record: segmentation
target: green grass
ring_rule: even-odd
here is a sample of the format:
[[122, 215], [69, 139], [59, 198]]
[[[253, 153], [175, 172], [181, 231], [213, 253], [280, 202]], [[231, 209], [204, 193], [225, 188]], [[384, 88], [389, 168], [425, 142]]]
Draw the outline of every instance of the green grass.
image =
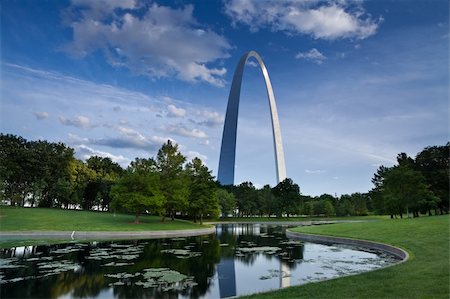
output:
[[161, 217], [153, 216], [139, 216], [140, 224], [134, 223], [135, 216], [126, 214], [116, 214], [104, 212], [82, 211], [56, 209], [28, 208], [8, 207], [2, 206], [0, 209], [0, 231], [146, 231], [169, 230], [177, 230], [203, 228], [208, 227], [181, 220], [176, 220], [172, 221], [168, 218], [163, 224]]
[[337, 279], [288, 288], [276, 291], [250, 296], [248, 298], [335, 298], [449, 298], [450, 293], [449, 256], [449, 215], [409, 219], [392, 219], [370, 222], [344, 223], [328, 225], [296, 228], [291, 230], [304, 233], [339, 236], [376, 241], [394, 245], [407, 250], [411, 257], [407, 262], [388, 268], [353, 276], [344, 277]]

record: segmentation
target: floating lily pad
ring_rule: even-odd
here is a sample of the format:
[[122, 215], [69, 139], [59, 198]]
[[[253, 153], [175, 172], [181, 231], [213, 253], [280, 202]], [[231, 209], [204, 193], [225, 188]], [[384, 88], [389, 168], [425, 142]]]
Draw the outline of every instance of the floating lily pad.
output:
[[201, 253], [199, 252], [191, 252], [190, 250], [184, 249], [164, 249], [166, 250], [161, 250], [161, 253], [173, 254], [178, 258], [187, 258], [201, 256]]
[[112, 266], [116, 267], [123, 266], [133, 265], [133, 263], [121, 263], [112, 262], [102, 265], [103, 266], [107, 267], [111, 266], [112, 268]]
[[237, 252], [238, 251], [242, 253], [256, 253], [263, 252], [269, 254], [273, 254], [282, 249], [278, 247], [263, 246], [259, 246], [261, 247], [245, 247], [237, 248]]

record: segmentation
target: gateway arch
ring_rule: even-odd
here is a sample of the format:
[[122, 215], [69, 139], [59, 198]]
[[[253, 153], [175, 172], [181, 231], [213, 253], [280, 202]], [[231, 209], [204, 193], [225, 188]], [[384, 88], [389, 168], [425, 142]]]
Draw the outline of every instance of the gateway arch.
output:
[[241, 57], [234, 74], [229, 96], [224, 125], [220, 155], [218, 174], [218, 181], [223, 185], [234, 185], [234, 180], [236, 145], [236, 139], [238, 115], [241, 85], [244, 69], [246, 62], [250, 57], [254, 57], [257, 61], [264, 77], [269, 103], [271, 115], [272, 126], [276, 168], [277, 180], [277, 184], [286, 178], [286, 172], [281, 133], [275, 99], [270, 79], [265, 65], [259, 54], [254, 51], [250, 51]]

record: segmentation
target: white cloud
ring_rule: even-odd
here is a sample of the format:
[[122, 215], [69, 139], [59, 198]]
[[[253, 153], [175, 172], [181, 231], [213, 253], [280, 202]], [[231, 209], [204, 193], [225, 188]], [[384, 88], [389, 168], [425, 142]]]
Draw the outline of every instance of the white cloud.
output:
[[321, 174], [326, 173], [326, 170], [313, 170], [305, 169], [305, 173], [310, 174]]
[[42, 120], [45, 119], [49, 117], [49, 113], [47, 112], [35, 112], [33, 113], [38, 120]]
[[110, 153], [102, 151], [96, 150], [90, 147], [83, 144], [82, 144], [75, 147], [76, 153], [81, 159], [86, 160], [90, 158], [88, 157], [94, 156], [98, 156], [102, 157], [109, 158], [113, 161], [119, 164], [123, 167], [126, 167], [131, 161], [131, 160], [121, 155], [114, 155]]
[[382, 19], [377, 21], [373, 20], [371, 16], [366, 14], [360, 2], [340, 1], [297, 1], [293, 0], [279, 1], [270, 0], [266, 1], [230, 0], [225, 3], [225, 12], [232, 20], [234, 24], [241, 23], [249, 26], [251, 31], [256, 31], [262, 28], [268, 28], [273, 31], [281, 31], [291, 34], [303, 34], [310, 35], [316, 39], [321, 39], [332, 40], [342, 38], [351, 38], [364, 39], [376, 33], [379, 23]]
[[[79, 57], [83, 57], [97, 50], [103, 51], [108, 63], [117, 67], [125, 67], [137, 74], [147, 75], [151, 78], [172, 77], [185, 81], [192, 82], [204, 81], [216, 86], [223, 86], [226, 68], [216, 68], [209, 65], [217, 60], [229, 57], [228, 50], [232, 47], [225, 38], [209, 29], [203, 28], [193, 16], [193, 6], [189, 5], [176, 9], [166, 6], [161, 6], [155, 3], [149, 6], [137, 7], [130, 1], [125, 5], [120, 1], [83, 1], [73, 1], [72, 13], [67, 13], [66, 22], [73, 30], [73, 41], [62, 48], [68, 52]], [[76, 12], [81, 12], [82, 18], [75, 19]]]
[[184, 117], [186, 114], [186, 110], [182, 108], [179, 108], [172, 104], [171, 104], [167, 106], [168, 114], [166, 114], [170, 117]]
[[68, 118], [61, 116], [60, 115], [59, 120], [63, 125], [69, 126], [73, 126], [79, 128], [89, 128], [91, 125], [90, 119], [88, 117], [84, 116], [77, 116], [73, 118]]
[[314, 62], [314, 63], [319, 64], [319, 65], [323, 63], [323, 61], [327, 59], [322, 53], [315, 48], [314, 48], [307, 52], [300, 52], [294, 57], [297, 59], [303, 59]]
[[181, 124], [171, 125], [167, 125], [162, 128], [162, 131], [185, 137], [198, 138], [208, 138], [207, 134], [203, 131], [196, 128], [192, 129], [188, 128], [182, 124], [180, 123]]
[[258, 64], [254, 61], [251, 60], [247, 60], [246, 63], [247, 66], [256, 67], [258, 67]]
[[206, 110], [200, 110], [202, 111], [197, 111], [195, 114], [198, 119], [193, 120], [193, 122], [199, 125], [203, 125], [209, 127], [214, 127], [222, 125], [224, 121], [224, 116], [218, 113], [218, 112]]
[[196, 157], [200, 159], [204, 162], [209, 159], [208, 158], [208, 157], [196, 151], [188, 151], [186, 155], [188, 161], [190, 161]]

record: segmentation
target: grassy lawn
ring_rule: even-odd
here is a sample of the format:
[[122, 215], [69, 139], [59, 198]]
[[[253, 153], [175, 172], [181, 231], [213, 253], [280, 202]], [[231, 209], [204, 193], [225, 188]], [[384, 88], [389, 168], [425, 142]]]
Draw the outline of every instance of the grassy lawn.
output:
[[410, 252], [410, 260], [402, 264], [388, 268], [353, 276], [288, 288], [277, 291], [249, 296], [248, 298], [365, 298], [449, 298], [450, 292], [449, 257], [449, 215], [442, 216], [422, 217], [414, 219], [392, 219], [370, 222], [348, 223], [296, 228], [292, 230], [304, 233], [340, 236], [377, 241], [398, 246]]
[[145, 231], [168, 230], [177, 230], [188, 229], [205, 228], [208, 226], [201, 226], [188, 221], [180, 220], [171, 221], [169, 218], [163, 224], [161, 217], [153, 216], [140, 216], [140, 224], [134, 224], [134, 215], [120, 214], [116, 214], [104, 212], [82, 211], [55, 209], [32, 208], [4, 207], [3, 205], [0, 209], [0, 231], [63, 231]]

